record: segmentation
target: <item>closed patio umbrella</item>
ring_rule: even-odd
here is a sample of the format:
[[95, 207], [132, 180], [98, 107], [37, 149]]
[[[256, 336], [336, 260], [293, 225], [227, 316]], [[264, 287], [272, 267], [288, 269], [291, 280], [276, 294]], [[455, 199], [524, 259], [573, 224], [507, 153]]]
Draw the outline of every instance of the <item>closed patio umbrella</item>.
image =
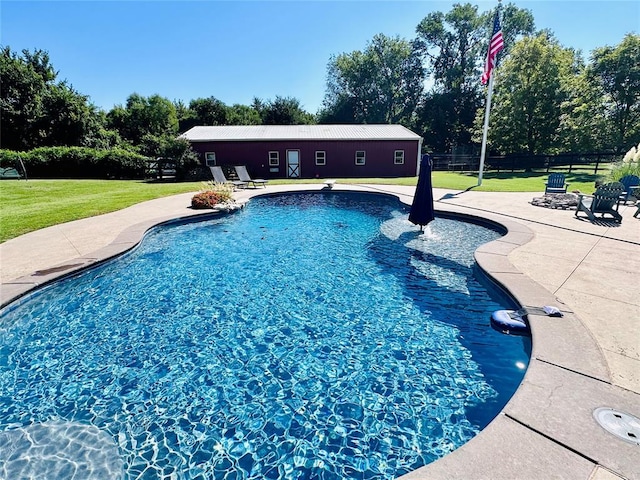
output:
[[409, 215], [409, 221], [414, 224], [421, 226], [421, 229], [435, 218], [434, 213], [433, 195], [431, 177], [431, 160], [429, 155], [423, 155], [420, 166], [420, 170], [417, 185]]

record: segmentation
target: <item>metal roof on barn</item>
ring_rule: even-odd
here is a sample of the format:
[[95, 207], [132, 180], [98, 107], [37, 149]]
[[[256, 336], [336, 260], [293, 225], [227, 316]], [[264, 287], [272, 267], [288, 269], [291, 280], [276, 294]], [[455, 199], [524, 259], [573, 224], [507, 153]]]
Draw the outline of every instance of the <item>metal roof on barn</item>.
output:
[[261, 125], [239, 126], [195, 126], [180, 136], [192, 142], [223, 141], [256, 141], [309, 140], [420, 140], [421, 137], [402, 125], [376, 124], [366, 125]]

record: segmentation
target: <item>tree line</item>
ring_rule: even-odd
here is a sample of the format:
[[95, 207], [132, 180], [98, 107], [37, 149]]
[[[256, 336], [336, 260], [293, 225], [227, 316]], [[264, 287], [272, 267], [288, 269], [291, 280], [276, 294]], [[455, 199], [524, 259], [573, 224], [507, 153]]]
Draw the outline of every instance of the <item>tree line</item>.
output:
[[[234, 125], [340, 123], [400, 123], [421, 135], [427, 151], [475, 153], [480, 142], [486, 91], [479, 81], [491, 30], [493, 12], [479, 12], [477, 5], [455, 4], [448, 13], [432, 12], [419, 22], [412, 40], [378, 34], [363, 49], [330, 57], [328, 64], [325, 96], [320, 110], [314, 114], [304, 110], [296, 97], [254, 98], [252, 105], [227, 105], [213, 96], [191, 100], [188, 104], [155, 95], [145, 97], [133, 92], [124, 103], [106, 112], [92, 104], [89, 97], [75, 90], [65, 79], [60, 81], [47, 52], [42, 50], [15, 52], [5, 45], [0, 54], [1, 96], [0, 148], [24, 152], [40, 147], [75, 146], [99, 149], [124, 149], [150, 157], [183, 155], [189, 146], [176, 135], [196, 125]], [[501, 12], [505, 48], [501, 53], [496, 74], [488, 141], [492, 154], [528, 153], [539, 154], [602, 152], [624, 152], [640, 138], [640, 35], [629, 33], [617, 46], [603, 46], [592, 51], [586, 63], [577, 50], [561, 46], [550, 30], [536, 30], [532, 13], [508, 3]]]

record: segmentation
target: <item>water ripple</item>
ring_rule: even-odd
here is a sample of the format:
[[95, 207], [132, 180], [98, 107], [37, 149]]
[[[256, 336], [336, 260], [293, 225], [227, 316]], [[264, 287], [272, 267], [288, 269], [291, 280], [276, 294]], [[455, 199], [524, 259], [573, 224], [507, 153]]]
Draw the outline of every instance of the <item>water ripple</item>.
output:
[[[0, 326], [0, 428], [0, 442], [17, 446], [31, 429], [48, 427], [49, 448], [66, 452], [88, 449], [86, 472], [110, 471], [100, 478], [346, 478], [394, 478], [449, 453], [473, 437], [498, 412], [516, 388], [524, 373], [512, 365], [528, 361], [526, 340], [501, 336], [487, 326], [490, 312], [500, 307], [497, 297], [479, 284], [473, 273], [473, 249], [499, 235], [481, 226], [437, 218], [422, 237], [406, 220], [406, 210], [395, 201], [365, 195], [309, 194], [255, 200], [240, 214], [207, 222], [166, 227], [152, 231], [138, 248], [122, 258], [33, 294], [30, 299], [3, 311]], [[55, 430], [60, 421], [84, 430], [83, 446], [76, 448]], [[16, 472], [14, 457], [0, 446], [0, 467]], [[66, 466], [39, 464], [54, 479]], [[79, 473], [79, 460], [68, 460]]]

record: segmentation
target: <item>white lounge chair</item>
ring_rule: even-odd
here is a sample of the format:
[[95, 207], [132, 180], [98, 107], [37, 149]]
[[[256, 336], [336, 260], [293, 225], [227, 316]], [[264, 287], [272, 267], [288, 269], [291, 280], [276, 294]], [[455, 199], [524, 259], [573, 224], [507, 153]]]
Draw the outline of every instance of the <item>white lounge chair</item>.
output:
[[234, 166], [237, 175], [240, 180], [246, 183], [251, 183], [255, 186], [259, 184], [266, 188], [267, 180], [261, 179], [252, 179], [248, 173], [246, 166]]
[[222, 170], [221, 166], [209, 166], [211, 172], [216, 183], [228, 184], [232, 184], [236, 188], [246, 188], [247, 184], [246, 182], [239, 180], [234, 180], [232, 181], [227, 179]]

